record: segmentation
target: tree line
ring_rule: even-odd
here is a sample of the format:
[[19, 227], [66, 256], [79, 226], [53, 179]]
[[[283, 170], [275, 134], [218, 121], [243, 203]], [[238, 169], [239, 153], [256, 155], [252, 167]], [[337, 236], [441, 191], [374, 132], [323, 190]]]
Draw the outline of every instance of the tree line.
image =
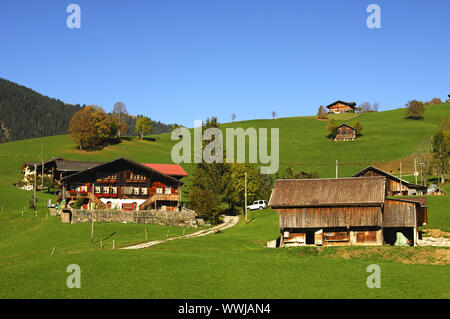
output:
[[67, 134], [68, 125], [74, 113], [81, 109], [80, 105], [75, 105], [67, 104], [57, 99], [47, 97], [19, 84], [0, 78], [0, 143], [37, 137]]
[[[76, 113], [87, 106], [78, 104], [67, 104], [60, 100], [45, 96], [29, 88], [4, 79], [0, 78], [0, 144], [17, 140], [48, 136], [67, 134], [69, 131], [69, 126], [72, 119]], [[133, 135], [139, 135], [140, 130], [136, 130], [136, 124], [139, 118], [144, 117], [141, 115], [129, 115], [123, 102], [119, 102], [114, 105], [113, 111], [107, 115], [116, 118], [120, 113], [116, 129], [119, 137]], [[153, 134], [158, 134], [172, 131], [172, 125], [149, 119]], [[100, 134], [105, 134], [100, 128], [99, 129]], [[104, 122], [98, 125], [107, 124]]]
[[[125, 104], [121, 102], [117, 102], [114, 106], [112, 113], [106, 113], [102, 107], [93, 105], [82, 107], [79, 111], [75, 113], [70, 122], [69, 127], [69, 131], [72, 138], [80, 150], [88, 150], [99, 149], [107, 145], [119, 143], [122, 138], [129, 133], [130, 129], [129, 124], [130, 115], [129, 117]], [[134, 134], [139, 136], [140, 140], [143, 140], [144, 136], [152, 132], [153, 128], [150, 118], [143, 116], [137, 116], [130, 125], [133, 126]]]

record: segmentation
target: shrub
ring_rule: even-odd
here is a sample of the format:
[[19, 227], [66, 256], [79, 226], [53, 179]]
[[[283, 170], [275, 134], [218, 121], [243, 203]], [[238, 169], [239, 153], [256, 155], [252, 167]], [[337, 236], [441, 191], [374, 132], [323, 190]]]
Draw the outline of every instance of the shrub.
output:
[[352, 125], [352, 126], [356, 131], [356, 135], [358, 136], [362, 136], [363, 127], [362, 126], [360, 122], [359, 121], [355, 121]]
[[414, 119], [423, 119], [424, 117], [424, 112], [425, 110], [424, 105], [422, 101], [413, 100], [408, 102], [408, 104], [406, 104], [407, 108], [406, 114], [407, 118]]
[[335, 120], [334, 119], [330, 119], [328, 123], [326, 129], [328, 133], [327, 137], [331, 138], [335, 138], [336, 134], [337, 134], [337, 130], [338, 126]]
[[82, 206], [84, 202], [84, 199], [80, 198], [79, 198], [70, 206], [75, 209], [80, 209]]

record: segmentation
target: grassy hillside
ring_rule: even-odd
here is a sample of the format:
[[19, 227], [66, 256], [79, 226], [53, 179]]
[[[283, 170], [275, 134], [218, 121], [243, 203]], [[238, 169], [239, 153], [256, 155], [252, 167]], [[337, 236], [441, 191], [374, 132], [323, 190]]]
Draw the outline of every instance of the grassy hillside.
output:
[[[12, 187], [12, 182], [21, 178], [20, 168], [24, 161], [39, 160], [42, 142], [44, 159], [59, 156], [74, 159], [105, 161], [124, 156], [140, 162], [170, 163], [170, 152], [173, 144], [168, 133], [156, 136], [155, 142], [126, 141], [100, 151], [79, 152], [68, 136], [57, 136], [19, 141], [0, 145], [0, 273], [0, 298], [284, 298], [450, 298], [448, 256], [449, 249], [422, 247], [385, 247], [363, 248], [347, 247], [320, 249], [314, 248], [269, 249], [264, 247], [266, 242], [279, 236], [277, 214], [269, 210], [252, 213], [250, 224], [241, 223], [221, 233], [200, 238], [173, 241], [147, 249], [135, 251], [112, 250], [112, 239], [118, 247], [144, 241], [144, 230], [146, 226], [151, 240], [180, 235], [183, 230], [175, 227], [105, 223], [96, 224], [96, 243], [90, 244], [90, 224], [62, 225], [56, 217], [47, 216], [46, 204], [51, 195], [38, 193], [38, 214], [25, 209], [31, 193]], [[404, 120], [404, 110], [362, 114], [357, 117], [364, 127], [364, 135], [359, 141], [333, 143], [324, 137], [326, 122], [307, 117], [246, 121], [223, 125], [223, 127], [280, 127], [280, 159], [283, 167], [290, 165], [298, 169], [317, 171], [321, 177], [333, 177], [335, 160], [339, 159], [341, 176], [348, 176], [373, 162], [390, 161], [405, 158], [414, 152], [416, 144], [432, 135], [443, 118], [450, 117], [449, 105], [428, 106], [423, 121]], [[429, 197], [429, 226], [449, 231], [449, 196]], [[79, 264], [82, 271], [82, 289], [68, 289], [66, 285], [66, 267], [70, 264]], [[382, 273], [382, 289], [368, 289], [365, 284], [367, 276], [366, 267], [373, 263], [380, 265]], [[105, 246], [102, 250], [98, 241], [102, 239]], [[183, 165], [189, 172], [193, 166]], [[354, 119], [346, 120], [350, 125]]]

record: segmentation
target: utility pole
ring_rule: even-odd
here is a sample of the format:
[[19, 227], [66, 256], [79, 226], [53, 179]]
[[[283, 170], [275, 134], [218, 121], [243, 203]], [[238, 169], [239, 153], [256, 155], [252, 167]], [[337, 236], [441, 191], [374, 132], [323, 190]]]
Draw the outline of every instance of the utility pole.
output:
[[42, 164], [41, 177], [41, 192], [43, 189], [43, 185], [44, 169], [43, 152], [43, 144], [41, 140], [41, 160]]
[[415, 158], [414, 161], [414, 172], [415, 180], [415, 184], [417, 184], [418, 173], [417, 170], [417, 162]]
[[247, 172], [244, 173], [245, 177], [245, 208], [244, 206], [245, 212], [245, 223], [247, 223]]
[[425, 163], [421, 162], [419, 163], [418, 163], [420, 167], [421, 171], [420, 170], [421, 185], [424, 186], [423, 173], [423, 168], [424, 164]]
[[336, 180], [338, 177], [338, 160], [336, 160]]
[[36, 209], [36, 191], [37, 183], [36, 179], [37, 173], [37, 161], [34, 166], [35, 166], [34, 175], [34, 193], [33, 191], [34, 196], [33, 197], [34, 209]]
[[91, 216], [91, 243], [94, 243], [94, 214], [93, 216], [94, 213], [92, 209]]

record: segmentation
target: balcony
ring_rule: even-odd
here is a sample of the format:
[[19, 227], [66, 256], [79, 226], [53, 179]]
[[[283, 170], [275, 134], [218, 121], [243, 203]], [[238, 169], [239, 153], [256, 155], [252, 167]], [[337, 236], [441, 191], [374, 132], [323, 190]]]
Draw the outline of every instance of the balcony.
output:
[[88, 198], [89, 196], [89, 192], [85, 191], [75, 191], [71, 190], [73, 191], [66, 191], [65, 196], [67, 198]]

